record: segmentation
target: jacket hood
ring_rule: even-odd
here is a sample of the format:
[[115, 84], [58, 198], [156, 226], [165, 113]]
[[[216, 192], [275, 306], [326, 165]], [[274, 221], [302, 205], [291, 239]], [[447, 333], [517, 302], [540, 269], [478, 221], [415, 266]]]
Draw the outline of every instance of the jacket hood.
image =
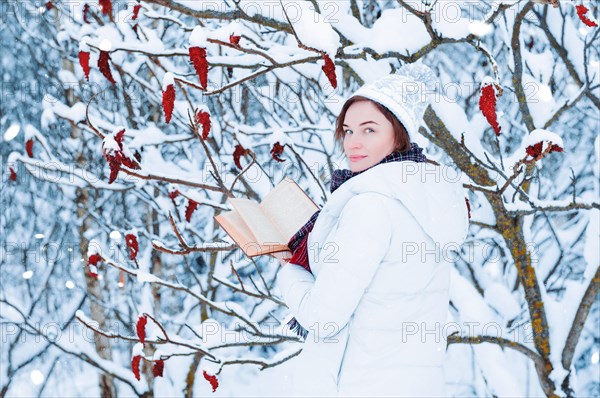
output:
[[461, 175], [452, 168], [444, 165], [439, 166], [425, 162], [401, 161], [378, 164], [353, 177], [341, 185], [331, 196], [323, 208], [316, 222], [315, 227], [328, 219], [337, 219], [345, 204], [355, 195], [368, 192], [375, 192], [401, 201], [431, 239], [442, 247], [448, 244], [456, 245], [457, 250], [467, 237], [469, 222], [465, 199], [468, 195], [462, 186]]

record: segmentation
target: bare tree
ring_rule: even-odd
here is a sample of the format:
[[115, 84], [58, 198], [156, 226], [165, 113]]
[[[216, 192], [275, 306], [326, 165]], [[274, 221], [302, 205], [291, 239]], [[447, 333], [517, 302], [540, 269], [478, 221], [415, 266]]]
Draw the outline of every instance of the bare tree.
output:
[[[600, 285], [597, 239], [592, 220], [598, 216], [598, 116], [600, 92], [598, 30], [574, 4], [554, 1], [479, 2], [404, 1], [247, 3], [156, 0], [122, 3], [105, 0], [99, 6], [50, 1], [42, 15], [53, 13], [61, 22], [26, 39], [63, 60], [57, 80], [76, 87], [44, 105], [44, 111], [70, 126], [70, 146], [39, 133], [31, 138], [44, 149], [31, 158], [18, 149], [7, 158], [42, 181], [46, 170], [57, 170], [62, 177], [50, 182], [57, 187], [76, 186], [74, 217], [78, 225], [77, 240], [84, 262], [87, 305], [75, 318], [95, 333], [95, 357], [53, 341], [52, 346], [101, 370], [101, 395], [113, 396], [121, 385], [140, 396], [153, 396], [155, 377], [169, 370], [169, 358], [188, 357], [186, 372], [179, 372], [185, 396], [193, 396], [198, 374], [213, 382], [226, 365], [245, 364], [266, 370], [299, 354], [302, 340], [286, 332], [282, 322], [286, 307], [273, 287], [279, 267], [265, 258], [249, 259], [216, 226], [211, 217], [228, 209], [227, 197], [239, 196], [260, 200], [283, 175], [292, 175], [320, 204], [327, 202], [329, 177], [341, 159], [331, 146], [333, 125], [343, 98], [365, 82], [410, 63], [423, 61], [438, 73], [441, 83], [435, 100], [427, 109], [419, 140], [431, 156], [459, 172], [469, 193], [471, 224], [469, 240], [455, 263], [455, 282], [465, 288], [452, 296], [452, 317], [463, 322], [474, 319], [499, 325], [503, 335], [458, 332], [447, 337], [449, 350], [466, 345], [472, 349], [488, 391], [472, 390], [473, 394], [509, 395], [511, 384], [498, 380], [490, 363], [506, 361], [514, 354], [535, 368], [538, 384], [522, 392], [542, 392], [547, 396], [586, 394], [597, 386], [573, 386], [572, 376], [598, 364], [575, 365], [576, 359], [590, 353], [591, 346], [579, 344], [583, 336], [599, 337], [587, 328]], [[512, 330], [530, 326], [532, 341], [508, 338]], [[493, 260], [485, 250], [468, 251], [475, 242], [500, 254]], [[220, 328], [211, 339], [208, 326]], [[484, 342], [498, 350], [480, 350]], [[517, 377], [514, 370], [506, 369], [506, 377]], [[27, 25], [17, 17], [23, 32]]]

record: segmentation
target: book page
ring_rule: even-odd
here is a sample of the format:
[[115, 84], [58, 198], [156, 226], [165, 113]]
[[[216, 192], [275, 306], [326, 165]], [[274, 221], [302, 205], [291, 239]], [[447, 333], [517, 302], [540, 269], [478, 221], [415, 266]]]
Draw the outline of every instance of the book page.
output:
[[219, 223], [219, 224], [236, 243], [241, 246], [255, 240], [251, 231], [237, 212], [236, 210], [223, 212], [213, 218]]
[[281, 236], [286, 245], [289, 240], [310, 218], [319, 208], [302, 189], [302, 188], [287, 176], [264, 198], [260, 205], [265, 215], [270, 221]]
[[252, 232], [255, 238], [256, 243], [262, 246], [265, 244], [287, 244], [287, 240], [281, 234], [268, 218], [264, 215], [260, 205], [252, 200], [243, 198], [229, 198], [228, 200]]
[[261, 246], [246, 223], [236, 210], [225, 212], [223, 212], [214, 217], [215, 220], [235, 242], [248, 257], [252, 257], [269, 253], [288, 250], [287, 244], [285, 245], [273, 245]]

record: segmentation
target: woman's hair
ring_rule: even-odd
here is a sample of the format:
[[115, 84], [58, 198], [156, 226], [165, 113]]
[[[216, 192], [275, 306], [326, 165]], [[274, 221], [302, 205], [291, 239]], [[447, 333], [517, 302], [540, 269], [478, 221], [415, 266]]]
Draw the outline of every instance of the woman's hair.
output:
[[346, 101], [341, 110], [336, 122], [336, 127], [334, 139], [337, 147], [341, 149], [343, 146], [343, 142], [345, 134], [343, 125], [346, 113], [349, 108], [353, 103], [361, 101], [368, 101], [373, 103], [377, 108], [386, 118], [392, 124], [394, 132], [394, 151], [404, 152], [410, 149], [410, 138], [405, 128], [393, 113], [384, 106], [363, 96], [354, 96]]

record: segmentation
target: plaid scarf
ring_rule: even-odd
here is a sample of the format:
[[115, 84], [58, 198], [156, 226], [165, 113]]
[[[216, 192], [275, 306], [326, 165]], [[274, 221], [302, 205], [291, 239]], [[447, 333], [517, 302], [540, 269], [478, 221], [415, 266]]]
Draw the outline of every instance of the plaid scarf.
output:
[[[346, 169], [336, 169], [333, 173], [330, 184], [330, 192], [332, 193], [342, 185], [343, 183], [369, 169], [383, 163], [402, 161], [427, 162], [426, 156], [422, 154], [423, 149], [415, 143], [411, 143], [410, 149], [404, 152], [393, 152], [387, 156], [378, 163], [364, 170], [356, 172]], [[312, 273], [309, 263], [307, 245], [308, 235], [312, 229], [321, 210], [317, 210], [311, 217], [305, 225], [290, 239], [288, 243], [292, 256], [289, 262], [301, 266]], [[293, 331], [305, 339], [307, 335], [308, 331], [301, 326], [294, 317], [287, 323]]]

